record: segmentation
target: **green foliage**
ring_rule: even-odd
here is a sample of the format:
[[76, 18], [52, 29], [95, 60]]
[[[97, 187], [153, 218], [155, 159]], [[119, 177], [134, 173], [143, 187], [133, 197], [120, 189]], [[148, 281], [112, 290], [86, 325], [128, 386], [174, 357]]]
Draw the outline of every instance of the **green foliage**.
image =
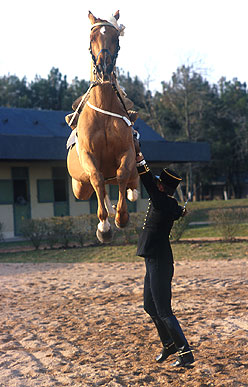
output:
[[[61, 246], [66, 249], [71, 245], [77, 244], [82, 247], [86, 245], [96, 244], [99, 243], [96, 237], [96, 231], [98, 222], [98, 218], [93, 214], [85, 214], [80, 216], [74, 217], [69, 216], [63, 217], [57, 217], [38, 219], [34, 219], [26, 220], [23, 224], [22, 231], [22, 235], [26, 238], [31, 241], [35, 248], [38, 249], [42, 242], [52, 248]], [[111, 226], [114, 234], [112, 244], [128, 244], [137, 243], [138, 235], [141, 229], [144, 217], [144, 213], [131, 213], [128, 227], [120, 230], [115, 227], [113, 219], [110, 219]]]
[[145, 108], [146, 91], [143, 82], [136, 76], [133, 80], [128, 72], [126, 76], [124, 73], [120, 73], [122, 74], [119, 74], [118, 78], [120, 85], [124, 88], [127, 95], [133, 102], [135, 106], [135, 108], [139, 110]]
[[34, 80], [30, 83], [28, 83], [25, 77], [21, 80], [15, 75], [11, 75], [0, 77], [0, 106], [30, 108], [36, 108], [52, 110], [71, 110], [72, 103], [81, 95], [85, 93], [89, 86], [89, 82], [82, 80], [81, 81], [76, 77], [71, 84], [68, 84], [66, 76], [62, 76], [58, 68], [53, 67], [48, 75], [47, 79], [36, 76]]
[[138, 237], [141, 231], [145, 215], [144, 213], [130, 213], [129, 216], [129, 225], [121, 230], [116, 231], [115, 234], [116, 242], [120, 244], [136, 244], [138, 241]]
[[191, 222], [192, 216], [194, 214], [190, 214], [180, 218], [180, 219], [174, 222], [170, 235], [171, 240], [175, 242], [179, 241], [185, 231], [188, 227], [190, 222]]
[[29, 219], [24, 221], [21, 229], [21, 234], [26, 238], [30, 240], [36, 249], [38, 249], [42, 242], [46, 241], [51, 249], [58, 243], [65, 248], [67, 248], [72, 235], [72, 229], [73, 221], [71, 217], [55, 217], [53, 218], [33, 219]]
[[4, 240], [3, 235], [3, 223], [0, 222], [0, 241], [3, 241]]
[[45, 223], [43, 219], [26, 219], [28, 220], [24, 220], [21, 229], [21, 234], [26, 238], [30, 240], [35, 248], [36, 249], [38, 249], [43, 239], [45, 238], [46, 234], [46, 230]]
[[59, 236], [57, 232], [56, 231], [55, 222], [55, 218], [46, 218], [43, 220], [46, 228], [46, 233], [45, 238], [46, 242], [49, 246], [51, 248], [55, 247], [55, 246], [59, 241]]
[[98, 220], [98, 218], [93, 214], [85, 214], [77, 217], [73, 217], [73, 230], [72, 237], [82, 248], [85, 244], [90, 243], [96, 243], [96, 234], [95, 236]]
[[63, 248], [68, 248], [70, 240], [72, 239], [73, 231], [73, 218], [69, 216], [65, 216], [67, 217], [55, 217], [51, 219], [52, 223], [52, 232], [53, 234], [55, 239], [57, 238], [57, 242], [61, 244]]
[[214, 225], [217, 231], [219, 231], [223, 239], [227, 241], [234, 241], [235, 237], [239, 235], [242, 225], [248, 218], [248, 209], [240, 208], [230, 208], [228, 209], [219, 209], [210, 211], [209, 216], [210, 220]]

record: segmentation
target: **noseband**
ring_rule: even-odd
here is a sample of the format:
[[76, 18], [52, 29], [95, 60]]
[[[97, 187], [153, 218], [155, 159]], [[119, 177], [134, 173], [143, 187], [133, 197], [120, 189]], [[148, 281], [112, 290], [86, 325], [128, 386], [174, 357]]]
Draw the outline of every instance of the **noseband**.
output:
[[[94, 68], [96, 72], [100, 75], [104, 75], [106, 73], [109, 75], [113, 72], [120, 47], [119, 45], [119, 41], [118, 39], [114, 54], [112, 55], [109, 49], [105, 48], [100, 50], [96, 57], [93, 53], [92, 49], [92, 45], [90, 41], [90, 46], [89, 50], [94, 64]], [[107, 22], [98, 22], [100, 23], [96, 23], [92, 26], [91, 30], [99, 26], [110, 26], [118, 31], [116, 27], [112, 24]], [[102, 66], [97, 65], [97, 61], [101, 53], [105, 53], [105, 64], [103, 69]], [[106, 60], [107, 56], [109, 56], [111, 60], [111, 64], [107, 65], [106, 64]]]

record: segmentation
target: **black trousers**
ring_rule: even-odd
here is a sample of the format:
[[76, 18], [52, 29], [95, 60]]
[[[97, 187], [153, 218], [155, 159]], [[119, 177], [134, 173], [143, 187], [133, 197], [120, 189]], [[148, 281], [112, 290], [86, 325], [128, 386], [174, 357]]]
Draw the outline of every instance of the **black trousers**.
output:
[[144, 309], [151, 317], [156, 327], [163, 346], [165, 347], [174, 343], [176, 349], [182, 352], [189, 350], [189, 346], [178, 321], [173, 314], [171, 306], [171, 284], [174, 272], [174, 266], [172, 261], [167, 262], [164, 256], [158, 256], [157, 257], [145, 258], [146, 272], [144, 283]]
[[152, 318], [157, 317], [161, 319], [165, 318], [173, 314], [171, 307], [171, 299], [172, 295], [171, 288], [171, 284], [174, 272], [174, 266], [172, 261], [167, 262], [165, 257], [157, 256], [158, 257], [145, 258], [146, 269], [146, 273], [144, 281], [144, 309]]

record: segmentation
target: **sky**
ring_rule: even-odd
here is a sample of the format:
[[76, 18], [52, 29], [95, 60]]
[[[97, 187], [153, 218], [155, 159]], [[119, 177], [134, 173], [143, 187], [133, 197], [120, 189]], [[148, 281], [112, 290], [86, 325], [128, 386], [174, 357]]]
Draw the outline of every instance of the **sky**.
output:
[[21, 80], [25, 75], [29, 82], [37, 75], [46, 79], [52, 67], [59, 68], [62, 75], [66, 75], [69, 82], [74, 78], [89, 80], [90, 74], [90, 60], [89, 45], [90, 23], [88, 16], [89, 9], [96, 17], [106, 19], [120, 9], [119, 23], [126, 25], [125, 35], [120, 38], [120, 49], [117, 61], [117, 66], [132, 77], [137, 76], [152, 91], [161, 91], [161, 81], [169, 82], [174, 71], [182, 65], [193, 65], [196, 71], [201, 73], [212, 84], [217, 82], [224, 75], [229, 81], [236, 77], [241, 82], [248, 82], [247, 24], [248, 20], [248, 0], [151, 0], [147, 2], [134, 0], [75, 0], [71, 1], [59, 0], [2, 0], [0, 6], [1, 19], [0, 26], [1, 51], [0, 58], [0, 76], [9, 75], [17, 75]]

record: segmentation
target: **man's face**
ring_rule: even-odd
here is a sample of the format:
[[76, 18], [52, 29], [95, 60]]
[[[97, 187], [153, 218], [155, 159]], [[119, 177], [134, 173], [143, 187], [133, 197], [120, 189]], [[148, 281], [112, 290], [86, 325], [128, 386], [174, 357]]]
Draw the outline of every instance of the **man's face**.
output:
[[158, 179], [157, 184], [157, 186], [159, 190], [160, 191], [166, 193], [168, 195], [173, 196], [175, 192], [175, 188], [174, 190], [173, 188], [164, 186], [163, 183], [161, 183]]
[[159, 190], [159, 191], [164, 192], [165, 192], [165, 189], [163, 184], [159, 181], [157, 181], [157, 186]]

